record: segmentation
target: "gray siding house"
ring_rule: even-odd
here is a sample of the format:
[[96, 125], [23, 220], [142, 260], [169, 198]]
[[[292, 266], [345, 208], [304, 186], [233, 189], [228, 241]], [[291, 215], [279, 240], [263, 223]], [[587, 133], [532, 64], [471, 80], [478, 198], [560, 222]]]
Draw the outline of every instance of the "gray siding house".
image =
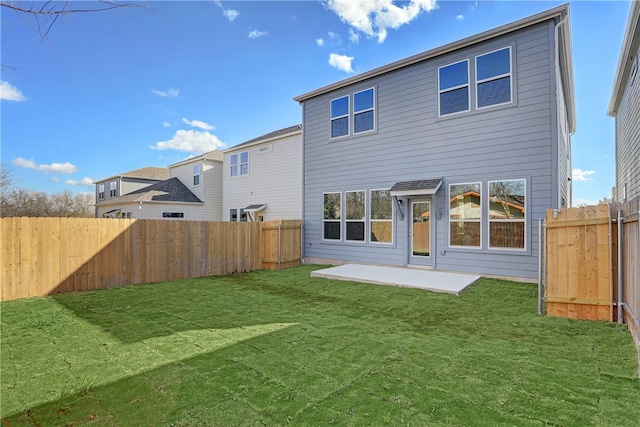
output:
[[532, 280], [538, 277], [538, 219], [544, 217], [547, 208], [559, 208], [571, 205], [571, 157], [570, 136], [575, 130], [574, 94], [568, 5], [564, 5], [501, 27], [392, 63], [296, 97], [303, 110], [303, 191], [304, 257], [306, 263], [342, 264], [347, 262], [419, 267]]
[[609, 115], [615, 117], [616, 189], [614, 196], [618, 202], [640, 196], [640, 53], [640, 1], [633, 1], [624, 37], [608, 111]]

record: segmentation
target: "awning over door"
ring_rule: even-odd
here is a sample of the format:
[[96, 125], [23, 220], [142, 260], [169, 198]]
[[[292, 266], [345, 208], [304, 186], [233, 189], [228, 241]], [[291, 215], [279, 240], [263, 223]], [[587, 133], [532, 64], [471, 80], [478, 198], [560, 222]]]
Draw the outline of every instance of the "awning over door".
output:
[[436, 179], [431, 179], [410, 181], [396, 182], [390, 190], [390, 195], [394, 197], [428, 195], [436, 194], [442, 183], [442, 178], [438, 178]]
[[253, 204], [244, 208], [244, 211], [247, 212], [258, 212], [263, 210], [266, 209], [267, 205], [268, 204]]

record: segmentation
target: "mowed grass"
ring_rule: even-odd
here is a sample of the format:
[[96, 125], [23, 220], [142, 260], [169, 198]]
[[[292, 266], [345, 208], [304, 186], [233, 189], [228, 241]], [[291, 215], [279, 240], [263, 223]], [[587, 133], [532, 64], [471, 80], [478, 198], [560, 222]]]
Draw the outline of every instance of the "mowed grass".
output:
[[638, 426], [640, 422], [640, 383], [637, 379], [637, 352], [627, 329], [614, 323], [577, 321], [536, 315], [537, 286], [483, 278], [459, 297], [414, 289], [333, 281], [308, 276], [317, 266], [306, 266], [279, 272], [266, 271], [12, 301], [1, 303], [1, 413], [3, 425], [181, 426], [308, 425], [415, 425], [513, 426], [564, 425]]

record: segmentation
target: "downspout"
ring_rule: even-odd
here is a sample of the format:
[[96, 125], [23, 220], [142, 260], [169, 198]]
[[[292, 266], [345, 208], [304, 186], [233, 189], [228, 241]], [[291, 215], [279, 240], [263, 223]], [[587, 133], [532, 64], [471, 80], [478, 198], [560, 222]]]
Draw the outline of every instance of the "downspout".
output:
[[543, 232], [545, 229], [543, 225], [543, 219], [539, 219], [538, 223], [539, 239], [539, 244], [538, 253], [539, 261], [538, 266], [539, 270], [538, 287], [538, 315], [542, 315], [542, 303], [544, 296], [544, 283], [546, 275], [545, 266], [543, 259], [545, 255], [545, 247], [544, 236]]

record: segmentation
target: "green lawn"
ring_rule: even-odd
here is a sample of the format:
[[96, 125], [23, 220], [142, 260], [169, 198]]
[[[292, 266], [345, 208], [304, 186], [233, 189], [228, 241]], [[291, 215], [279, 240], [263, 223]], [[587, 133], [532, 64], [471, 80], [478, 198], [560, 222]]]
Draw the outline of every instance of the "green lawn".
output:
[[414, 289], [343, 282], [308, 277], [313, 267], [307, 266], [278, 272], [263, 271], [216, 278], [206, 278], [5, 302], [1, 304], [1, 413], [3, 425], [197, 426], [286, 425], [513, 425], [638, 426], [640, 418], [640, 383], [637, 379], [637, 353], [627, 329], [614, 323], [575, 321], [537, 316], [536, 285], [482, 279], [459, 297]]

